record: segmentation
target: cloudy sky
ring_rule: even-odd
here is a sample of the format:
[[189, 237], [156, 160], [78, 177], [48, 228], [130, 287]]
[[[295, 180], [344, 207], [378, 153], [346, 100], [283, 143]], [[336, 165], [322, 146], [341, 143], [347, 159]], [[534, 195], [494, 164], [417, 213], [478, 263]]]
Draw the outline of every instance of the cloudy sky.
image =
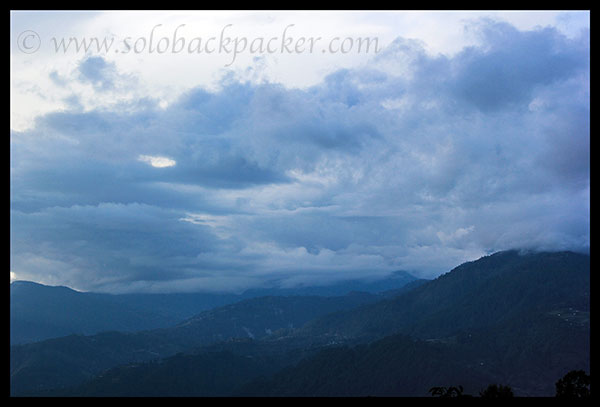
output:
[[489, 253], [510, 248], [590, 251], [590, 41], [588, 12], [213, 12], [12, 12], [11, 18], [11, 277], [86, 290], [110, 292], [237, 291], [266, 284], [290, 286], [357, 278], [377, 278], [401, 269], [428, 279]]

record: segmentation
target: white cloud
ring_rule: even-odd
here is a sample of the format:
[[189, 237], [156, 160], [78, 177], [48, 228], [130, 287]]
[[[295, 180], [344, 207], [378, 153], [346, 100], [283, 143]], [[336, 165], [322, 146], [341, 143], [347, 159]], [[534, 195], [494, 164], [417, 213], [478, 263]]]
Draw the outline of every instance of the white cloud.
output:
[[176, 161], [166, 157], [158, 156], [140, 155], [138, 158], [139, 161], [145, 162], [149, 164], [154, 167], [158, 168], [171, 167], [176, 165]]

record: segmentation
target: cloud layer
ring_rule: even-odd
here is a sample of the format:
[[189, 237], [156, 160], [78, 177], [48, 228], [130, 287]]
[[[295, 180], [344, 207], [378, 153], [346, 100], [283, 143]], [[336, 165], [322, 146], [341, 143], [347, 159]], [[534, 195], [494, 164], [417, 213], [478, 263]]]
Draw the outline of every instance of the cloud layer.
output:
[[[216, 91], [193, 88], [166, 107], [148, 97], [83, 111], [74, 98], [71, 109], [39, 116], [31, 130], [11, 132], [11, 271], [20, 278], [63, 284], [86, 290], [115, 291], [238, 290], [271, 282], [288, 285], [381, 275], [402, 268], [430, 278], [489, 252], [511, 248], [589, 251], [589, 119], [589, 31], [576, 38], [567, 38], [551, 27], [522, 32], [508, 24], [483, 20], [471, 27], [481, 38], [481, 46], [468, 47], [453, 56], [431, 56], [415, 41], [398, 38], [363, 68], [341, 69], [327, 76], [319, 85], [294, 90], [272, 82], [253, 83], [225, 75]], [[136, 85], [135, 81], [99, 56], [83, 59], [73, 71], [50, 75], [58, 87], [75, 80], [105, 95]]]

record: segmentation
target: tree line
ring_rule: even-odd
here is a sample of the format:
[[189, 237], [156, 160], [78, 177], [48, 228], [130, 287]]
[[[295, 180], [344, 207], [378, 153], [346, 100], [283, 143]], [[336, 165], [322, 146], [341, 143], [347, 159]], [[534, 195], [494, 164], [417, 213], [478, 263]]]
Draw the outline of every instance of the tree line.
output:
[[[555, 386], [556, 390], [555, 397], [569, 399], [586, 399], [590, 397], [590, 375], [586, 374], [584, 370], [572, 370], [556, 382]], [[495, 384], [490, 384], [487, 388], [479, 392], [479, 396], [483, 398], [508, 398], [515, 397], [510, 386]], [[445, 387], [441, 386], [432, 387], [428, 392], [434, 397], [448, 398], [455, 397], [474, 397], [471, 395], [465, 394], [462, 385]]]

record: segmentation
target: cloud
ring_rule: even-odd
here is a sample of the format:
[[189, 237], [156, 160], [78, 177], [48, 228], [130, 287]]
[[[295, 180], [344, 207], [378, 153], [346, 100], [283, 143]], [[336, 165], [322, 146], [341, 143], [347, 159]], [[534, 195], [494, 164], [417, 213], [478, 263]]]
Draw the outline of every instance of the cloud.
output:
[[176, 161], [173, 160], [166, 157], [156, 156], [140, 155], [138, 158], [139, 161], [145, 162], [156, 168], [172, 167], [172, 166], [176, 165]]
[[107, 62], [102, 56], [89, 56], [82, 60], [77, 67], [79, 81], [90, 83], [98, 91], [104, 91], [113, 89], [121, 76], [118, 72], [114, 62]]
[[523, 32], [506, 23], [481, 22], [480, 32], [487, 47], [470, 47], [464, 50], [452, 61], [458, 68], [452, 80], [453, 93], [457, 96], [485, 111], [492, 111], [511, 105], [518, 105], [530, 100], [534, 91], [542, 86], [561, 81], [589, 68], [589, 44], [579, 38], [575, 40], [569, 40], [552, 27]]
[[[301, 90], [266, 81], [254, 84], [234, 75], [225, 75], [215, 91], [194, 87], [166, 106], [151, 98], [138, 98], [85, 110], [73, 102], [70, 109], [39, 116], [31, 130], [11, 131], [11, 270], [17, 276], [103, 291], [239, 290], [268, 282], [286, 285], [379, 275], [403, 268], [429, 278], [489, 252], [512, 248], [589, 251], [589, 32], [567, 38], [551, 27], [521, 31], [507, 24], [483, 20], [469, 27], [480, 36], [480, 43], [449, 56], [428, 54], [420, 42], [399, 38], [365, 66], [333, 72], [318, 84]], [[95, 56], [83, 60], [69, 80], [90, 84], [99, 95], [114, 92], [124, 77], [113, 64]], [[56, 74], [53, 80], [60, 86], [64, 78]]]

